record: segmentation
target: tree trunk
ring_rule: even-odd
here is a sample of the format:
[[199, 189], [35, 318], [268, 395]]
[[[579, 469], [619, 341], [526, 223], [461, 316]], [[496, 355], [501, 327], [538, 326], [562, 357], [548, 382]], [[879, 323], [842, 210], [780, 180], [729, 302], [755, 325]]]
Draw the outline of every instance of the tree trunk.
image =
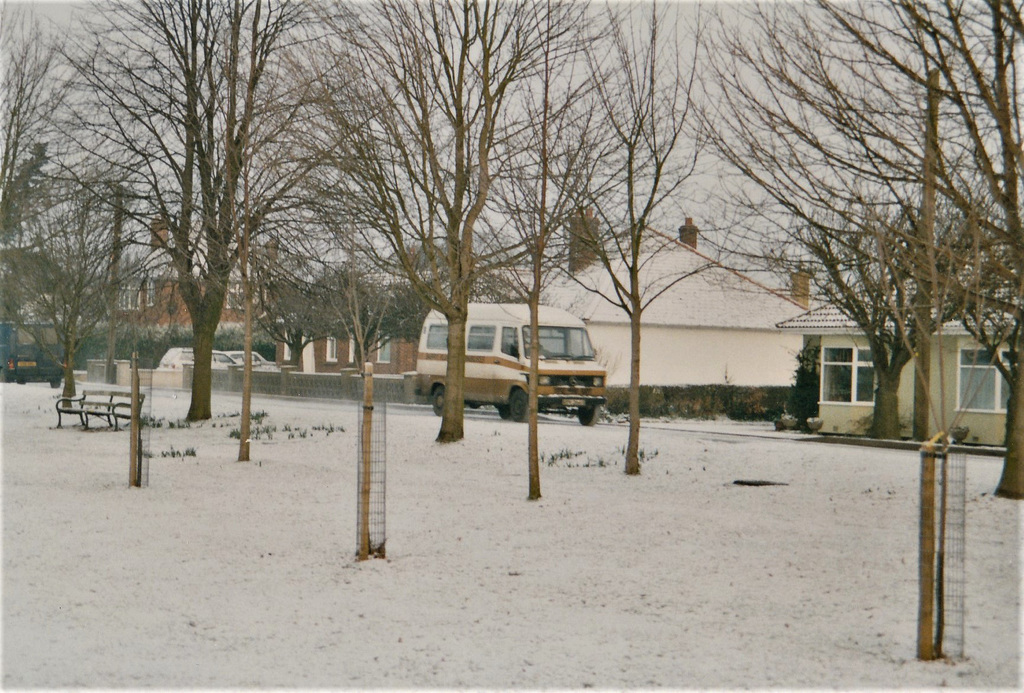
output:
[[900, 439], [899, 402], [898, 392], [902, 367], [896, 369], [876, 370], [878, 381], [871, 426], [869, 434], [872, 438], [888, 440], [889, 439]]
[[74, 367], [73, 358], [67, 356], [68, 352], [65, 346], [65, 357], [63, 361], [64, 384], [63, 386], [62, 397], [76, 397], [76, 385], [74, 373]]
[[464, 386], [466, 355], [466, 320], [464, 316], [448, 316], [448, 352], [442, 422], [436, 441], [441, 443], [460, 442], [464, 437]]
[[219, 320], [203, 320], [193, 318], [193, 327], [194, 348], [193, 355], [193, 375], [191, 389], [191, 401], [186, 420], [191, 421], [207, 420], [212, 417], [211, 399], [212, 383], [212, 354], [214, 337]]
[[[539, 472], [538, 394], [539, 370], [539, 290], [530, 291], [529, 299], [530, 313], [530, 364], [528, 392], [528, 454], [529, 488], [528, 500], [539, 500], [541, 496]], [[535, 279], [534, 288], [539, 287], [539, 268], [535, 266], [534, 271]]]
[[640, 327], [641, 313], [635, 309], [630, 316], [631, 340], [631, 358], [629, 404], [629, 432], [625, 462], [625, 474], [630, 475], [639, 475], [641, 471], [638, 456], [639, 448], [640, 426]]
[[1014, 379], [1008, 404], [1006, 432], [1006, 451], [1003, 470], [995, 495], [1001, 497], [1019, 500], [1024, 499], [1024, 476], [1021, 469], [1021, 458], [1024, 453], [1024, 369], [1018, 363], [1014, 371]]

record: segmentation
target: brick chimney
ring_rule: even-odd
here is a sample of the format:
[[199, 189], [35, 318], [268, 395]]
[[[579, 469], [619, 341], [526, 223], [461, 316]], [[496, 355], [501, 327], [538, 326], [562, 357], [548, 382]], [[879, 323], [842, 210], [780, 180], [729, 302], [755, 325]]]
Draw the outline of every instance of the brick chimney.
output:
[[696, 250], [699, 234], [699, 230], [697, 226], [693, 224], [692, 218], [686, 217], [685, 224], [679, 227], [679, 238], [680, 242]]
[[804, 271], [791, 272], [791, 298], [805, 308], [809, 308], [810, 302], [810, 285], [811, 275]]
[[151, 222], [151, 240], [150, 245], [155, 248], [163, 248], [167, 246], [168, 232], [168, 227], [164, 220], [159, 216], [155, 216]]
[[568, 264], [568, 270], [570, 274], [575, 274], [587, 268], [598, 258], [594, 248], [594, 243], [597, 239], [597, 227], [598, 221], [592, 209], [587, 209], [572, 218], [569, 223]]

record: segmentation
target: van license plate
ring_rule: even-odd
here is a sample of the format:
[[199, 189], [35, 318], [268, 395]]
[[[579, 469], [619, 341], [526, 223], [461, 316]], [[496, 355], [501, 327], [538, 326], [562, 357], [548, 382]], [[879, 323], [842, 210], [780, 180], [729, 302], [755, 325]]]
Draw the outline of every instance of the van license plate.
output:
[[567, 399], [563, 399], [563, 406], [571, 407], [572, 406], [583, 406], [585, 402], [583, 399], [573, 398], [569, 398]]
[[18, 361], [17, 365], [19, 368], [26, 367], [36, 367], [37, 363], [34, 361]]

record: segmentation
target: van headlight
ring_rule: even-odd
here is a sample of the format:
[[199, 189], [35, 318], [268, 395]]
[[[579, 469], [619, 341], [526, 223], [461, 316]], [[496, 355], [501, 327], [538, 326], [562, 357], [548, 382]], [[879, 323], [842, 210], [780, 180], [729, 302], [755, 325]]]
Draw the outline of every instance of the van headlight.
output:
[[604, 383], [602, 377], [595, 377], [593, 383], [594, 381], [594, 387], [602, 387]]
[[552, 377], [544, 375], [546, 376], [540, 376], [538, 381], [540, 385], [551, 385], [551, 378]]

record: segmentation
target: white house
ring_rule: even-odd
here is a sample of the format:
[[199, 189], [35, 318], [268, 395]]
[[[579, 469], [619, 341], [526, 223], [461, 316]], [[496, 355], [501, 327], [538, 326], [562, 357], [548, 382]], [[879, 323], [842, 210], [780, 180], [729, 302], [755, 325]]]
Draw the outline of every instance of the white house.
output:
[[[1008, 385], [993, 364], [993, 355], [983, 348], [957, 323], [947, 323], [932, 338], [929, 396], [932, 417], [930, 432], [948, 431], [956, 427], [968, 427], [965, 442], [998, 446], [1004, 443]], [[779, 324], [783, 329], [803, 336], [807, 345], [820, 347], [819, 417], [823, 419], [822, 432], [861, 435], [867, 432], [872, 417], [876, 384], [869, 345], [865, 336], [855, 323], [831, 306], [822, 306]], [[911, 437], [914, 400], [915, 362], [911, 361], [904, 367], [898, 392], [901, 435]]]
[[[656, 246], [642, 260], [641, 284], [647, 297], [657, 296], [643, 312], [641, 327], [641, 383], [645, 385], [689, 385], [730, 383], [745, 386], [786, 386], [792, 383], [803, 338], [792, 331], [779, 329], [778, 323], [805, 312], [808, 284], [798, 281], [800, 300], [761, 284], [697, 251], [698, 231], [688, 218], [678, 238], [656, 234]], [[608, 369], [608, 385], [626, 385], [629, 381], [630, 349], [629, 315], [593, 290], [611, 295], [611, 280], [603, 266], [593, 262], [575, 273], [575, 280], [562, 280], [547, 291], [544, 302], [564, 308], [584, 319], [600, 362]]]

